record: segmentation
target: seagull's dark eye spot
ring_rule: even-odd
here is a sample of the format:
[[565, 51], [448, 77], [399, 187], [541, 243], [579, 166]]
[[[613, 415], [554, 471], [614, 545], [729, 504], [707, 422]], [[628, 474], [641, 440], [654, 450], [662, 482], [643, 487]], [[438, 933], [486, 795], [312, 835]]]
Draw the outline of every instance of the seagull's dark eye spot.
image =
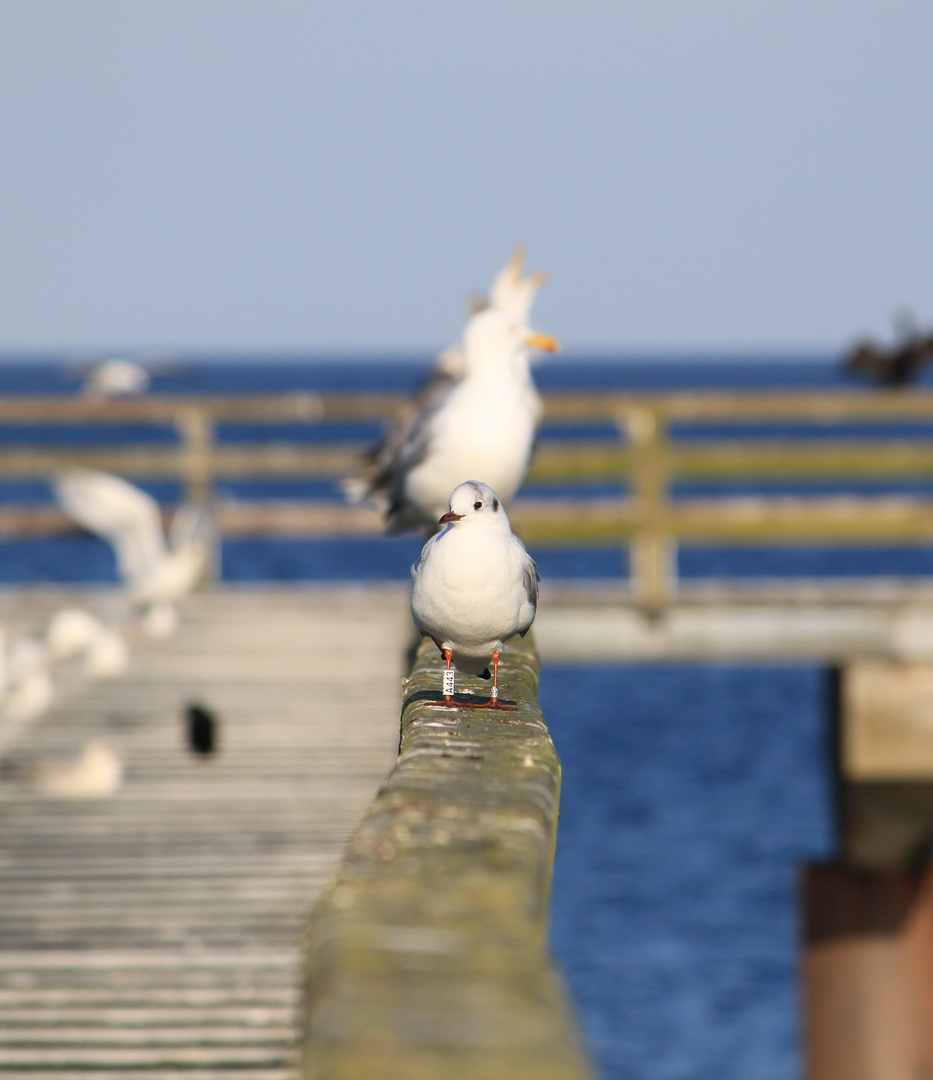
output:
[[473, 508], [477, 511], [482, 509], [484, 505], [482, 501], [477, 501], [476, 503], [475, 501]]
[[499, 508], [499, 502], [496, 498], [493, 503], [493, 512], [497, 512]]

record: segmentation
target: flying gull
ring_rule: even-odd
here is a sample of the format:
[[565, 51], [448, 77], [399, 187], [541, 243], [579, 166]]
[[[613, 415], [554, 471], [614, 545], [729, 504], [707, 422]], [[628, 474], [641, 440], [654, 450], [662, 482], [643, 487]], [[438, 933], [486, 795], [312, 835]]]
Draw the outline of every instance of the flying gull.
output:
[[115, 475], [90, 469], [74, 469], [57, 478], [55, 488], [60, 505], [76, 522], [110, 543], [115, 551], [118, 571], [128, 586], [130, 600], [147, 613], [163, 617], [166, 611], [174, 613], [174, 603], [191, 591], [204, 574], [209, 556], [209, 546], [203, 532], [210, 526], [200, 508], [182, 505], [173, 517], [168, 540], [163, 529], [158, 504], [149, 494]]

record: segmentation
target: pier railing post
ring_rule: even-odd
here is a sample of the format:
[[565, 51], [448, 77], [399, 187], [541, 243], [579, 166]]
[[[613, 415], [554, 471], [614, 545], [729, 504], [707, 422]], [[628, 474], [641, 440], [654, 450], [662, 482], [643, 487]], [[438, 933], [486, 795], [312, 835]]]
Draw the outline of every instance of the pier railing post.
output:
[[929, 704], [933, 697], [933, 668], [926, 664], [904, 664], [878, 658], [865, 659], [830, 670], [829, 709], [834, 738], [839, 855], [835, 862], [806, 866], [803, 879], [804, 983], [809, 1080], [909, 1080], [933, 1075], [933, 871], [930, 867], [930, 845], [933, 834], [933, 730], [929, 723]]
[[[187, 405], [178, 411], [175, 421], [181, 444], [181, 477], [184, 489], [183, 499], [208, 511], [212, 504], [216, 468], [215, 455], [215, 424], [213, 416], [205, 409], [197, 406]], [[211, 529], [213, 549], [208, 560], [206, 575], [208, 582], [219, 577], [220, 555], [217, 545], [219, 539]]]
[[176, 420], [176, 425], [182, 445], [182, 475], [185, 491], [185, 499], [194, 503], [206, 505], [211, 501], [215, 468], [214, 459], [214, 443], [215, 435], [213, 419], [204, 409], [194, 406], [187, 406], [179, 410]]
[[632, 467], [631, 482], [638, 509], [639, 525], [630, 545], [630, 581], [636, 601], [650, 614], [657, 614], [667, 606], [676, 590], [676, 543], [670, 532], [668, 508], [669, 469], [667, 447], [667, 427], [664, 419], [656, 409], [640, 404], [626, 413], [623, 422], [630, 443]]

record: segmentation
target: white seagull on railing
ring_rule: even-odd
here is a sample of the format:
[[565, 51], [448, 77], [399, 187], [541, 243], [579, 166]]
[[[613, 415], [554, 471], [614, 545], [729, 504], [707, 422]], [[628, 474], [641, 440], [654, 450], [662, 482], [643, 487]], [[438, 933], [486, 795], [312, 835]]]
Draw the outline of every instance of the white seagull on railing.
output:
[[207, 537], [210, 525], [204, 510], [186, 505], [181, 506], [173, 518], [167, 542], [158, 505], [150, 495], [119, 477], [95, 470], [77, 469], [57, 477], [54, 487], [61, 506], [77, 523], [110, 543], [115, 551], [118, 571], [128, 587], [129, 600], [149, 613], [165, 611], [194, 588], [206, 570], [210, 549]]
[[534, 621], [540, 580], [536, 564], [510, 528], [509, 519], [495, 491], [486, 484], [470, 480], [456, 487], [449, 499], [449, 511], [438, 519], [445, 529], [431, 537], [424, 546], [419, 562], [413, 567], [412, 616], [421, 635], [431, 637], [447, 661], [443, 699], [432, 704], [448, 707], [462, 707], [454, 698], [454, 670], [489, 677], [487, 665], [493, 663], [493, 684], [490, 701], [481, 707], [512, 709], [499, 703], [497, 675], [503, 642], [516, 635], [524, 636]]

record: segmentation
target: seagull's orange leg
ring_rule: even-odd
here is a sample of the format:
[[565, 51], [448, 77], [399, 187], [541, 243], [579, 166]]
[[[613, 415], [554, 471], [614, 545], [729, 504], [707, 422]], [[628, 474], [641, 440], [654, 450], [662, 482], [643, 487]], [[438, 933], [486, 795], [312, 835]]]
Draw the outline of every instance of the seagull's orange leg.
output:
[[455, 687], [455, 673], [452, 667], [452, 663], [453, 653], [451, 649], [444, 649], [443, 653], [446, 663], [446, 668], [444, 674], [443, 689], [444, 697], [437, 701], [426, 702], [425, 705], [436, 707], [459, 708], [460, 704], [453, 699], [453, 695]]
[[501, 658], [501, 654], [499, 650], [495, 650], [492, 654], [493, 670], [493, 684], [489, 702], [474, 706], [476, 708], [484, 708], [511, 711], [517, 711], [517, 707], [504, 705], [499, 702], [499, 692], [497, 683], [498, 671], [498, 665]]

